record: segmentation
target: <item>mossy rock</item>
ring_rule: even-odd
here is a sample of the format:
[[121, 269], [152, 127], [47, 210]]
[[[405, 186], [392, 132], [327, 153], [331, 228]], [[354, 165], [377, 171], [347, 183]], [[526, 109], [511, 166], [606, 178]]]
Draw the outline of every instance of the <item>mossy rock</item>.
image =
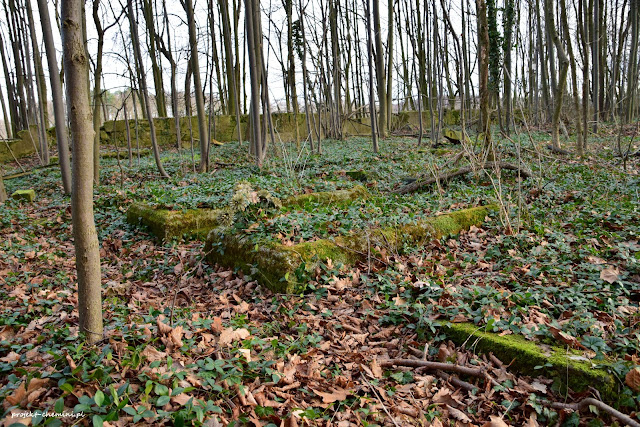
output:
[[212, 262], [227, 267], [239, 268], [256, 279], [259, 283], [275, 292], [285, 293], [300, 292], [306, 287], [306, 278], [315, 268], [318, 263], [330, 259], [335, 262], [350, 265], [361, 260], [365, 260], [370, 252], [375, 255], [377, 247], [393, 247], [395, 251], [401, 251], [406, 244], [419, 245], [446, 235], [455, 234], [467, 229], [472, 225], [480, 225], [493, 206], [483, 206], [455, 212], [428, 219], [413, 225], [406, 225], [393, 228], [376, 229], [368, 232], [360, 231], [349, 235], [336, 237], [332, 240], [324, 239], [288, 246], [266, 241], [254, 241], [248, 236], [234, 234], [234, 230], [230, 228], [213, 229], [206, 240], [205, 251], [207, 259]]
[[369, 173], [363, 170], [354, 170], [350, 171], [346, 171], [346, 176], [347, 176], [354, 180], [362, 182], [367, 182], [369, 179]]
[[464, 344], [474, 352], [485, 353], [490, 352], [516, 372], [534, 377], [541, 375], [554, 380], [560, 386], [560, 390], [566, 391], [567, 386], [572, 390], [578, 392], [583, 391], [592, 386], [600, 392], [605, 401], [615, 404], [619, 395], [618, 385], [613, 375], [601, 368], [595, 368], [592, 363], [578, 352], [555, 346], [542, 346], [527, 340], [521, 335], [501, 335], [485, 331], [473, 324], [467, 323], [453, 323], [444, 328], [445, 335], [458, 345]]
[[35, 192], [32, 188], [28, 190], [18, 190], [16, 191], [11, 195], [12, 199], [26, 202], [30, 203], [34, 202], [35, 198]]
[[144, 225], [157, 237], [165, 240], [186, 235], [192, 237], [200, 237], [204, 238], [210, 230], [218, 226], [220, 215], [224, 210], [218, 209], [204, 209], [178, 210], [158, 209], [145, 204], [137, 203], [133, 203], [129, 208], [127, 212], [127, 222], [133, 225]]
[[[462, 136], [462, 132], [449, 128], [447, 128], [442, 131], [443, 133], [443, 137], [450, 141], [451, 143], [460, 144], [463, 138]], [[468, 135], [466, 138], [467, 142], [470, 142]]]
[[292, 196], [282, 201], [282, 205], [285, 207], [304, 207], [313, 204], [325, 205], [340, 204], [347, 202], [352, 202], [356, 200], [363, 200], [369, 198], [370, 194], [366, 188], [360, 185], [348, 189], [326, 192], [317, 192]]

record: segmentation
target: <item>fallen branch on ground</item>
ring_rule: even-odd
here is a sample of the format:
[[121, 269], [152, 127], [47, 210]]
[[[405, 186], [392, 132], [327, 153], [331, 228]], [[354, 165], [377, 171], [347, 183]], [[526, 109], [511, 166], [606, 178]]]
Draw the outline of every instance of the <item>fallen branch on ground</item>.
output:
[[[420, 188], [437, 182], [444, 183], [456, 177], [476, 171], [478, 169], [468, 166], [453, 171], [445, 172], [435, 177], [423, 178], [410, 183], [392, 191], [392, 193], [399, 194], [406, 194], [415, 191]], [[485, 169], [492, 168], [519, 171], [520, 175], [526, 178], [532, 177], [533, 176], [532, 172], [524, 167], [515, 165], [507, 162], [498, 162], [487, 162], [484, 166]]]
[[400, 366], [419, 368], [424, 368], [432, 370], [439, 370], [459, 373], [460, 374], [472, 376], [480, 378], [486, 378], [486, 373], [483, 369], [475, 368], [471, 368], [464, 366], [447, 363], [410, 359], [390, 359], [386, 360], [382, 360], [378, 361], [379, 366], [383, 367]]
[[547, 145], [546, 148], [552, 152], [556, 154], [567, 155], [571, 154], [571, 152], [560, 148], [559, 147], [555, 147], [552, 145]]
[[564, 409], [579, 412], [586, 409], [590, 406], [594, 406], [600, 410], [609, 414], [629, 426], [634, 427], [640, 427], [640, 423], [629, 416], [622, 413], [601, 401], [594, 398], [586, 398], [576, 403], [547, 402], [550, 407], [557, 410], [562, 410]]

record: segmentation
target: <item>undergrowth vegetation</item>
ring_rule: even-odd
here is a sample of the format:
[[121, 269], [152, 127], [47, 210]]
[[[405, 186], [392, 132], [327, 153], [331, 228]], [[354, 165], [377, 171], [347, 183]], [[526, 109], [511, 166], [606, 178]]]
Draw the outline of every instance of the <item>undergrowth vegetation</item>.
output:
[[[357, 420], [361, 425], [384, 425], [385, 401], [402, 402], [427, 382], [437, 383], [440, 391], [424, 394], [426, 403], [447, 387], [444, 381], [408, 371], [379, 373], [370, 362], [378, 356], [404, 354], [413, 346], [436, 358], [448, 339], [441, 328], [449, 322], [471, 322], [484, 330], [519, 335], [540, 343], [567, 346], [595, 365], [607, 366], [621, 381], [620, 401], [614, 403], [630, 412], [638, 409], [640, 394], [623, 385], [625, 375], [640, 358], [640, 221], [638, 164], [630, 164], [626, 173], [606, 149], [586, 161], [548, 156], [524, 137], [500, 145], [503, 158], [530, 165], [535, 177], [522, 181], [515, 173], [484, 171], [408, 195], [391, 194], [403, 181], [446, 169], [459, 150], [455, 146], [442, 150], [417, 149], [413, 139], [384, 140], [379, 154], [372, 153], [368, 140], [324, 141], [322, 156], [287, 144], [258, 171], [246, 154], [247, 146], [230, 143], [213, 149], [214, 171], [207, 174], [194, 173], [189, 155], [165, 152], [163, 162], [172, 179], [160, 180], [150, 155], [129, 167], [126, 160], [103, 159], [101, 186], [95, 192], [95, 213], [101, 246], [106, 338], [98, 349], [78, 344], [74, 264], [69, 199], [61, 194], [59, 170], [51, 168], [5, 182], [8, 192], [33, 187], [37, 196], [33, 206], [10, 200], [0, 208], [0, 396], [7, 414], [19, 407], [82, 412], [95, 425], [138, 423], [198, 424], [214, 418], [279, 426], [282, 420], [296, 419], [311, 423]], [[176, 210], [230, 205], [236, 184], [243, 181], [280, 199], [298, 194], [366, 186], [372, 197], [334, 205], [307, 204], [301, 207], [256, 206], [247, 208], [235, 221], [236, 232], [289, 245], [374, 228], [408, 224], [445, 212], [496, 202], [503, 208], [478, 228], [419, 247], [377, 248], [376, 257], [351, 268], [323, 261], [303, 295], [272, 295], [244, 274], [205, 264], [201, 242], [175, 240], [161, 244], [125, 222], [125, 211], [133, 200]], [[543, 424], [576, 420], [576, 415], [559, 413], [539, 404], [544, 393], [514, 391], [519, 380], [504, 377], [495, 398], [466, 400], [476, 421], [498, 413], [517, 425], [533, 416]], [[427, 420], [456, 418], [456, 391], [447, 388], [450, 399], [439, 405], [425, 403], [421, 415]], [[356, 364], [372, 367], [369, 380], [354, 387]], [[33, 424], [60, 425], [63, 420], [33, 416]], [[459, 352], [457, 356], [472, 364], [488, 363], [475, 355]], [[365, 171], [364, 183], [349, 177], [348, 171]]]

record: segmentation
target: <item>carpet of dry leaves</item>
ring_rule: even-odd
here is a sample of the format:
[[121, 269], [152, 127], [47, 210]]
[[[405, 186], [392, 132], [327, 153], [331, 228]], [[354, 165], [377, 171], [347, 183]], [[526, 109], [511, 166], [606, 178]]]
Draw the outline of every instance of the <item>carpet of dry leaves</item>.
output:
[[[381, 297], [360, 283], [358, 270], [339, 279], [329, 280], [323, 294], [277, 296], [230, 270], [205, 265], [201, 261], [202, 243], [198, 241], [160, 246], [142, 233], [135, 239], [123, 240], [124, 230], [101, 241], [101, 249], [106, 337], [94, 351], [99, 352], [109, 345], [113, 357], [102, 362], [112, 368], [110, 376], [115, 388], [128, 382], [131, 388], [130, 405], [159, 410], [145, 396], [145, 377], [162, 382], [168, 371], [183, 371], [179, 385], [191, 391], [174, 395], [162, 410], [169, 412], [178, 410], [192, 399], [213, 400], [223, 413], [205, 413], [204, 425], [225, 425], [240, 418], [248, 425], [300, 426], [305, 425], [347, 426], [374, 425], [538, 426], [541, 409], [526, 403], [532, 393], [543, 399], [570, 401], [584, 396], [554, 396], [546, 379], [516, 376], [494, 358], [479, 356], [449, 344], [439, 344], [437, 359], [487, 371], [484, 380], [415, 368], [382, 368], [378, 361], [394, 358], [421, 358], [434, 343], [419, 341], [415, 333], [402, 326], [382, 327], [378, 320], [386, 313], [377, 306]], [[83, 395], [93, 397], [99, 389], [106, 393], [106, 384], [98, 382], [76, 382], [71, 392], [63, 392], [57, 385], [55, 374], [82, 365], [68, 348], [62, 356], [43, 351], [54, 329], [68, 328], [72, 346], [81, 344], [72, 337], [77, 333], [74, 256], [68, 211], [64, 206], [52, 206], [46, 198], [20, 208], [27, 218], [13, 220], [11, 226], [0, 230], [0, 238], [7, 248], [16, 249], [0, 256], [1, 305], [3, 312], [33, 320], [21, 328], [9, 325], [0, 328], [0, 362], [13, 364], [12, 372], [0, 380], [6, 426], [16, 421], [9, 412], [50, 409], [62, 395], [66, 411], [73, 409]], [[236, 360], [248, 369], [252, 360], [271, 364], [276, 381], [256, 375], [245, 375], [241, 384], [230, 385], [222, 380], [220, 393], [202, 379], [195, 363], [208, 357], [214, 360]], [[279, 357], [268, 344], [246, 345], [253, 338], [292, 343], [301, 342], [311, 333], [319, 339]], [[121, 272], [129, 266], [147, 265], [154, 271], [149, 281], [136, 280], [137, 271]], [[134, 425], [132, 416], [122, 412], [118, 420], [103, 423], [107, 426]], [[171, 419], [147, 417], [136, 424], [171, 424]], [[127, 362], [136, 351], [143, 359], [136, 368]], [[138, 339], [130, 340], [123, 325], [140, 332]], [[152, 309], [165, 313], [148, 322]], [[525, 402], [512, 409], [504, 406], [503, 402]], [[560, 411], [559, 421], [571, 416], [571, 411]], [[7, 278], [22, 274], [23, 279], [9, 283]], [[243, 325], [232, 326], [237, 318], [247, 319]], [[81, 425], [91, 424], [89, 417], [76, 421]], [[319, 418], [310, 417], [309, 407]], [[212, 321], [202, 328], [204, 318]], [[25, 233], [25, 226], [36, 231]], [[29, 424], [29, 417], [18, 422]]]

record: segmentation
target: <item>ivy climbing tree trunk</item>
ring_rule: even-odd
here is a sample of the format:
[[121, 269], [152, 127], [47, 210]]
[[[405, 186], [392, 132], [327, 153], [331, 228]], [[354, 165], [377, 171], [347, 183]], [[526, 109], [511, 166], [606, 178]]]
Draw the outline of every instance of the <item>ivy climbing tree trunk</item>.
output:
[[92, 344], [97, 342], [103, 338], [103, 324], [101, 298], [101, 281], [99, 243], [95, 225], [93, 209], [93, 132], [87, 80], [89, 59], [85, 48], [82, 22], [85, 3], [81, 0], [65, 0], [62, 4], [62, 34], [63, 56], [68, 108], [68, 115], [73, 146], [73, 158], [72, 219], [78, 283], [78, 307], [80, 332], [85, 334], [87, 341]]

